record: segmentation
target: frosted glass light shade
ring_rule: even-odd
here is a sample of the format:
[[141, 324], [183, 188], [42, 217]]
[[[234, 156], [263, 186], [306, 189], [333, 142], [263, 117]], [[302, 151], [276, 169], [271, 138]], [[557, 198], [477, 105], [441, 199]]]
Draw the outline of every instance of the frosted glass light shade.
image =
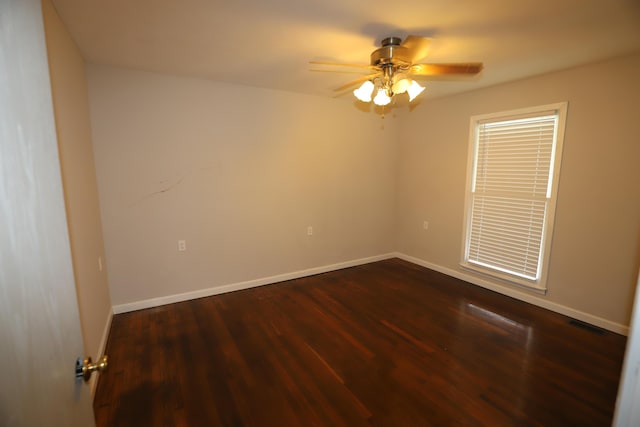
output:
[[406, 92], [411, 85], [412, 81], [403, 74], [397, 74], [394, 78], [394, 82], [392, 88], [393, 94], [401, 94]]
[[410, 102], [421, 93], [423, 92], [425, 88], [419, 85], [416, 81], [412, 81], [412, 82], [408, 89], [407, 90], [408, 96], [409, 94], [409, 100]]
[[387, 95], [386, 91], [384, 88], [380, 88], [377, 94], [373, 100], [375, 104], [379, 106], [383, 106], [387, 105], [391, 102], [391, 98]]
[[370, 81], [367, 80], [357, 89], [353, 91], [354, 94], [357, 99], [363, 102], [370, 102], [372, 99], [372, 95], [374, 88], [374, 84]]

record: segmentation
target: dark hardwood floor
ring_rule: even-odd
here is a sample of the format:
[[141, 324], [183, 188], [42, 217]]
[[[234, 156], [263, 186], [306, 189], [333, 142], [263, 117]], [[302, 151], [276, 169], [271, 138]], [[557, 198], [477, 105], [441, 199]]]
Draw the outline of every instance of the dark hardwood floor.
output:
[[568, 318], [397, 259], [393, 259], [292, 281], [115, 316], [107, 348], [110, 369], [101, 375], [94, 404], [98, 426], [497, 426], [609, 426], [612, 419], [625, 345], [623, 336], [577, 324]]

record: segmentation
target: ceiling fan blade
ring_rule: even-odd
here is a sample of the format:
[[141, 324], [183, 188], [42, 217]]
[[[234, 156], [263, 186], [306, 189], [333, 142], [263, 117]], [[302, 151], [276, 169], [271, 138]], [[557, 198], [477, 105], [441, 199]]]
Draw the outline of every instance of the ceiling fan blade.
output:
[[343, 69], [332, 70], [328, 69], [309, 69], [308, 71], [312, 72], [327, 73], [351, 74], [353, 74], [363, 75], [363, 73], [370, 73], [370, 71], [369, 70], [359, 69], [357, 70]]
[[334, 62], [318, 61], [309, 61], [310, 64], [319, 65], [338, 66], [349, 67], [353, 67], [371, 69], [375, 69], [376, 67], [370, 65], [364, 64], [360, 64], [338, 63]]
[[348, 82], [343, 85], [339, 87], [334, 89], [334, 91], [342, 91], [349, 88], [350, 87], [362, 82], [373, 79], [382, 75], [382, 73], [375, 73], [364, 76], [363, 76]]
[[430, 43], [430, 39], [422, 36], [408, 35], [401, 45], [402, 46], [407, 49], [407, 54], [411, 61], [412, 64], [422, 59], [427, 56], [429, 49]]
[[450, 63], [448, 64], [417, 64], [410, 66], [407, 72], [411, 74], [420, 75], [437, 75], [460, 74], [478, 74], [483, 68], [483, 63]]

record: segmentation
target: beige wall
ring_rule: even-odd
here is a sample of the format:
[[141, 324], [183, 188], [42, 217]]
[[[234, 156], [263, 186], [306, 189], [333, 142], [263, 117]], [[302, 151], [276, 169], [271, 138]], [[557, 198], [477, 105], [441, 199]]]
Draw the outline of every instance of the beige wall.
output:
[[[398, 251], [435, 265], [460, 272], [462, 228], [470, 116], [565, 101], [569, 104], [548, 283], [548, 292], [544, 300], [620, 324], [628, 326], [640, 256], [640, 142], [638, 122], [640, 118], [640, 54], [515, 82], [426, 103], [404, 117], [399, 139], [398, 212]], [[421, 230], [424, 219], [429, 221], [428, 232]]]
[[99, 272], [98, 257], [104, 258], [103, 240], [91, 137], [88, 96], [84, 62], [75, 44], [71, 39], [50, 2], [45, 0], [43, 4], [43, 10], [54, 108], [67, 216], [80, 315], [86, 354], [95, 358], [102, 349], [104, 335], [111, 313], [111, 303], [105, 269]]
[[[569, 109], [547, 295], [542, 296], [494, 283], [496, 289], [567, 313], [586, 314], [588, 320], [601, 319], [607, 327], [628, 325], [637, 267], [640, 262], [638, 239], [640, 228], [640, 169], [636, 165], [640, 152], [635, 123], [638, 116], [640, 54], [423, 103], [411, 111], [403, 110], [385, 118], [362, 112], [348, 102], [93, 65], [87, 66], [97, 168], [113, 302], [117, 305], [217, 287], [396, 251], [448, 271], [471, 275], [459, 268], [469, 125], [469, 116], [568, 100]], [[177, 240], [187, 240], [187, 252], [177, 252]], [[314, 226], [314, 236], [306, 236], [306, 226]], [[429, 231], [421, 230], [424, 220], [430, 221]]]
[[[88, 65], [93, 136], [112, 299], [117, 305], [238, 283], [387, 253], [395, 249], [396, 122], [359, 111], [343, 101], [100, 66]], [[177, 240], [186, 239], [187, 251], [178, 252]], [[307, 236], [307, 226], [313, 226], [313, 236]]]

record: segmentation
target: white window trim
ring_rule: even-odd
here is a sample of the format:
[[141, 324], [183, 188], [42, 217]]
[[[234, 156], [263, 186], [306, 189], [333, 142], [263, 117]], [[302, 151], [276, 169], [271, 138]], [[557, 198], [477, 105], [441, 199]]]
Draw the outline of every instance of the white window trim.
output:
[[[470, 127], [465, 198], [463, 232], [461, 250], [461, 267], [507, 283], [513, 284], [542, 293], [546, 293], [551, 249], [551, 243], [554, 226], [555, 214], [564, 136], [568, 102], [550, 104], [527, 108], [473, 116], [470, 119]], [[472, 188], [475, 172], [478, 124], [488, 121], [510, 120], [547, 114], [553, 113], [558, 115], [555, 148], [552, 153], [553, 158], [551, 162], [552, 174], [552, 183], [544, 222], [545, 226], [542, 238], [541, 274], [537, 280], [530, 280], [468, 262], [467, 250], [470, 237], [469, 233], [470, 229], [472, 197]]]

